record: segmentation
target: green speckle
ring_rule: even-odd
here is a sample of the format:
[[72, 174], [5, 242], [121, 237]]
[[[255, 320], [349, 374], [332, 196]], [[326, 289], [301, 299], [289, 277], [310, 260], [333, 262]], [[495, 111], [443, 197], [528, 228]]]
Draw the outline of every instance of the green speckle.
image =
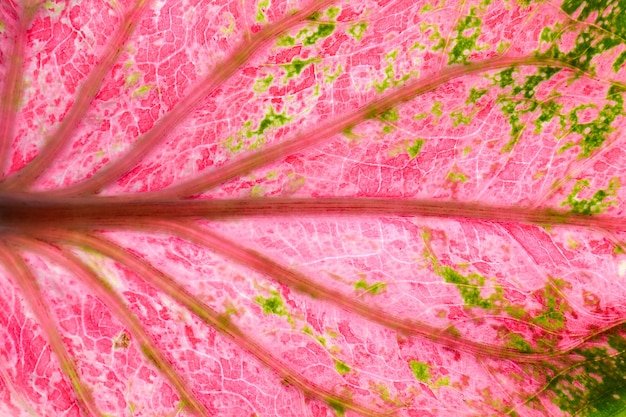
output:
[[510, 46], [510, 42], [505, 42], [499, 41], [501, 42], [498, 42], [496, 50], [499, 54], [503, 54], [506, 50], [507, 51]]
[[301, 73], [304, 68], [312, 63], [314, 59], [305, 60], [301, 60], [295, 57], [289, 64], [283, 64], [282, 67], [284, 68], [287, 75], [287, 79], [292, 78]]
[[335, 360], [335, 368], [340, 375], [344, 375], [351, 371], [351, 369], [348, 365], [341, 361], [337, 360]]
[[501, 88], [504, 88], [510, 85], [514, 84], [513, 72], [514, 73], [516, 68], [512, 67], [499, 72], [493, 78], [494, 83]]
[[475, 104], [478, 100], [479, 99], [487, 93], [487, 89], [479, 89], [471, 88], [470, 91], [470, 95], [468, 99], [466, 100], [466, 104]]
[[469, 125], [472, 121], [474, 116], [478, 110], [479, 109], [475, 109], [475, 110], [467, 114], [464, 114], [462, 110], [455, 110], [450, 113], [450, 116], [453, 122], [453, 127], [456, 127], [461, 124]]
[[255, 18], [256, 18], [257, 22], [262, 23], [267, 23], [267, 17], [265, 13], [265, 12], [270, 6], [270, 0], [260, 0], [257, 4], [257, 10]]
[[614, 72], [618, 72], [624, 64], [626, 61], [626, 51], [622, 51], [620, 54], [613, 63], [612, 66]]
[[476, 43], [481, 31], [482, 20], [475, 16], [471, 15], [461, 19], [455, 29], [456, 37], [452, 41], [453, 47], [449, 55], [449, 64], [462, 63], [467, 63], [472, 52], [478, 49]]
[[396, 49], [391, 52], [386, 54], [385, 57], [388, 61], [394, 61], [397, 59], [398, 51], [397, 49]]
[[542, 291], [536, 295], [542, 299], [543, 308], [535, 312], [537, 315], [530, 321], [548, 330], [553, 331], [565, 328], [565, 320], [564, 312], [572, 310], [568, 303], [563, 297], [560, 290], [569, 287], [568, 283], [561, 279], [551, 278]]
[[442, 115], [443, 114], [442, 107], [443, 106], [441, 102], [439, 101], [435, 101], [432, 108], [431, 109], [431, 113], [436, 117], [434, 118], [439, 119]]
[[262, 307], [264, 314], [273, 314], [281, 316], [285, 316], [288, 314], [285, 308], [281, 297], [279, 293], [273, 290], [270, 297], [266, 297], [260, 296], [255, 297], [254, 301]]
[[530, 99], [534, 97], [536, 88], [541, 82], [546, 81], [553, 77], [556, 74], [562, 70], [560, 68], [548, 67], [542, 67], [537, 70], [537, 74], [526, 76], [523, 86], [515, 86], [513, 89], [513, 93], [516, 94], [523, 93], [523, 97], [526, 99]]
[[303, 45], [306, 46], [314, 45], [317, 41], [323, 38], [330, 36], [334, 32], [335, 28], [335, 24], [329, 23], [325, 23], [323, 24], [319, 24], [316, 31], [307, 35], [302, 41]]
[[455, 172], [451, 172], [446, 176], [446, 181], [453, 183], [463, 183], [467, 182], [468, 179], [466, 175], [462, 173]]
[[505, 346], [508, 347], [513, 348], [521, 352], [529, 353], [532, 352], [532, 347], [522, 336], [517, 333], [509, 333], [506, 337], [506, 341]]
[[578, 214], [587, 215], [599, 214], [605, 212], [609, 207], [618, 204], [614, 199], [607, 200], [607, 198], [616, 196], [617, 191], [622, 187], [618, 177], [614, 177], [609, 180], [607, 188], [597, 190], [590, 199], [579, 199], [578, 196], [581, 192], [590, 186], [589, 180], [578, 180], [566, 200], [560, 206], [571, 206], [570, 212]]
[[478, 274], [474, 273], [464, 276], [453, 269], [449, 267], [440, 267], [438, 273], [444, 278], [445, 282], [453, 284], [457, 287], [465, 304], [471, 307], [479, 307], [485, 309], [489, 309], [493, 308], [493, 300], [481, 297], [481, 289], [484, 285], [485, 281], [484, 277]]
[[335, 72], [327, 74], [330, 69], [327, 67], [324, 68], [325, 80], [326, 83], [331, 83], [335, 81], [339, 75], [341, 75], [343, 71], [342, 65], [338, 65], [335, 71]]
[[273, 80], [273, 76], [274, 75], [270, 74], [266, 77], [261, 79], [257, 79], [254, 84], [253, 89], [254, 91], [258, 93], [262, 93], [266, 91], [270, 86]]
[[434, 383], [434, 386], [438, 386], [436, 387], [443, 386], [448, 386], [450, 382], [449, 381], [449, 377], [445, 376], [447, 377], [442, 377], [437, 379]]
[[424, 139], [418, 139], [413, 142], [413, 143], [407, 150], [409, 155], [411, 159], [413, 159], [419, 154], [424, 143]]
[[368, 26], [366, 23], [359, 23], [350, 27], [347, 31], [347, 33], [353, 37], [358, 41], [359, 41], [363, 38], [362, 37]]
[[386, 290], [386, 283], [382, 282], [377, 282], [372, 284], [368, 284], [363, 278], [354, 284], [355, 291], [363, 291], [375, 295]]
[[134, 72], [126, 77], [125, 80], [125, 86], [126, 88], [134, 86], [142, 76], [142, 73], [138, 72]]
[[322, 336], [317, 336], [316, 338], [318, 341], [322, 346], [326, 346], [326, 339]]
[[384, 121], [390, 122], [399, 120], [399, 116], [397, 110], [395, 109], [390, 109], [385, 111], [380, 114], [379, 118]]
[[617, 328], [601, 336], [600, 342], [607, 347], [590, 346], [575, 349], [572, 353], [583, 358], [579, 363], [560, 373], [550, 381], [546, 388], [546, 394], [561, 410], [571, 415], [582, 417], [590, 417], [594, 416], [603, 417], [614, 417], [626, 415], [626, 384], [623, 379], [626, 374], [626, 359], [624, 355], [626, 348], [626, 340], [624, 336], [624, 324]]
[[296, 38], [292, 36], [288, 35], [282, 35], [284, 36], [280, 36], [277, 40], [276, 45], [282, 47], [291, 47], [295, 46], [296, 42]]
[[327, 15], [330, 19], [334, 19], [340, 14], [341, 10], [341, 8], [340, 7], [330, 6], [327, 11]]
[[132, 94], [133, 98], [145, 96], [148, 92], [152, 90], [155, 87], [152, 85], [144, 85], [144, 86], [137, 88]]
[[330, 398], [326, 400], [327, 404], [334, 410], [337, 416], [341, 417], [345, 415], [345, 408], [343, 404], [339, 401], [338, 400]]
[[409, 365], [416, 379], [423, 382], [428, 382], [431, 378], [430, 369], [430, 365], [414, 360], [410, 360]]
[[395, 79], [395, 72], [393, 67], [394, 66], [390, 64], [384, 69], [385, 77], [382, 81], [378, 83], [374, 83], [374, 87], [375, 87], [378, 93], [382, 93], [390, 87]]
[[275, 113], [273, 107], [270, 107], [268, 113], [266, 113], [264, 119], [260, 121], [258, 130], [251, 132], [258, 135], [262, 135], [267, 128], [274, 127], [278, 127], [282, 126], [292, 119], [286, 116], [284, 112], [279, 114]]
[[[605, 142], [608, 134], [615, 130], [611, 125], [617, 117], [623, 114], [624, 107], [623, 92], [620, 87], [614, 85], [609, 88], [607, 99], [614, 102], [613, 105], [607, 104], [600, 110], [596, 119], [587, 123], [579, 124], [577, 112], [580, 110], [580, 106], [575, 109], [570, 113], [569, 117], [571, 125], [570, 131], [581, 135], [582, 139], [578, 145], [582, 148], [581, 157], [588, 157]], [[575, 144], [570, 142], [566, 146], [571, 146]]]
[[540, 103], [541, 114], [537, 117], [536, 117], [534, 122], [535, 126], [535, 133], [538, 134], [541, 132], [543, 125], [547, 123], [555, 117], [558, 116], [563, 124], [564, 123], [563, 118], [560, 113], [562, 105], [558, 104], [552, 100], [548, 100]]

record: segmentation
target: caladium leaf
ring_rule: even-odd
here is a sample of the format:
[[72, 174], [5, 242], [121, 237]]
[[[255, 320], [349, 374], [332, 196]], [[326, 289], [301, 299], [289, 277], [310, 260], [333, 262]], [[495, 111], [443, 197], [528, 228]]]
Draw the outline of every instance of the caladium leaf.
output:
[[624, 217], [625, 156], [623, 148], [626, 39], [622, 2], [559, 1], [484, 1], [408, 2], [400, 0], [117, 1], [9, 0], [0, 2], [0, 394], [0, 415], [23, 416], [574, 416], [618, 416], [624, 413], [626, 363]]

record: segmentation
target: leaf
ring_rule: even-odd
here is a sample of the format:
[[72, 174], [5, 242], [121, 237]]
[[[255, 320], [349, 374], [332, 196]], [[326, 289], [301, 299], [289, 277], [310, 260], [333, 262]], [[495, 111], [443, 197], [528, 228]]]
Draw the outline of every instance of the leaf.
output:
[[0, 340], [0, 415], [23, 416], [504, 416], [618, 416], [624, 413], [626, 258], [624, 251], [624, 109], [626, 46], [622, 2], [360, 1], [103, 1], [24, 0], [0, 2]]

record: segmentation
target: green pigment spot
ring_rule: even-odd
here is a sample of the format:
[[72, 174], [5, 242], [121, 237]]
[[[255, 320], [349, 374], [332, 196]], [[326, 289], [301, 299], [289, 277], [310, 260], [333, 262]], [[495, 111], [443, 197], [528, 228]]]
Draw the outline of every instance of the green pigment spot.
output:
[[430, 365], [414, 360], [410, 360], [409, 365], [416, 379], [423, 382], [428, 382], [431, 378], [430, 369]]
[[266, 77], [261, 79], [257, 79], [254, 84], [253, 89], [254, 91], [258, 93], [262, 93], [266, 91], [270, 86], [274, 78], [272, 74], [270, 74]]
[[315, 60], [313, 59], [306, 60], [302, 60], [295, 58], [288, 64], [283, 64], [282, 66], [285, 70], [286, 74], [286, 78], [289, 79], [301, 74], [302, 70], [309, 65]]
[[408, 147], [407, 152], [408, 152], [411, 159], [413, 159], [419, 154], [424, 143], [424, 139], [418, 139], [414, 141], [412, 146]]
[[335, 367], [337, 371], [340, 375], [344, 375], [348, 373], [351, 369], [348, 365], [341, 361], [337, 360], [335, 360]]
[[581, 192], [590, 186], [589, 180], [578, 180], [568, 196], [566, 201], [562, 202], [560, 206], [571, 206], [570, 212], [585, 215], [590, 215], [604, 213], [610, 206], [618, 204], [616, 200], [612, 199], [606, 200], [610, 197], [616, 196], [617, 191], [622, 187], [618, 177], [613, 177], [610, 180], [607, 188], [598, 190], [588, 199], [581, 199], [577, 197]]
[[377, 282], [372, 284], [368, 284], [363, 278], [354, 284], [355, 291], [364, 291], [373, 295], [375, 295], [386, 290], [386, 283], [382, 282]]
[[366, 23], [359, 23], [354, 25], [347, 30], [347, 33], [353, 37], [358, 41], [359, 41], [363, 38], [362, 37], [368, 26]]
[[281, 316], [285, 316], [288, 314], [286, 310], [281, 297], [278, 292], [272, 291], [270, 297], [257, 296], [254, 301], [262, 307], [264, 314], [273, 314]]

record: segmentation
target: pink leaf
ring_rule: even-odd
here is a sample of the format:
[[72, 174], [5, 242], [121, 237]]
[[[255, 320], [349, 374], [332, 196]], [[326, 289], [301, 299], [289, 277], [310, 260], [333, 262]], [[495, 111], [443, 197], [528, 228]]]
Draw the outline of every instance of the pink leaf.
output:
[[0, 3], [0, 359], [0, 415], [15, 416], [495, 416], [617, 416], [624, 411], [626, 364], [624, 218], [625, 155], [623, 148], [626, 39], [621, 3], [570, 1], [559, 2], [419, 2], [398, 0], [118, 1], [8, 0]]

